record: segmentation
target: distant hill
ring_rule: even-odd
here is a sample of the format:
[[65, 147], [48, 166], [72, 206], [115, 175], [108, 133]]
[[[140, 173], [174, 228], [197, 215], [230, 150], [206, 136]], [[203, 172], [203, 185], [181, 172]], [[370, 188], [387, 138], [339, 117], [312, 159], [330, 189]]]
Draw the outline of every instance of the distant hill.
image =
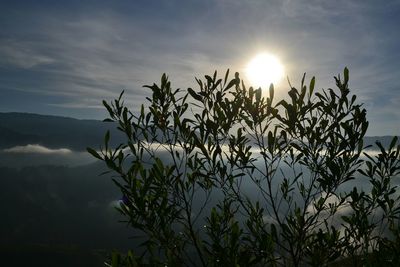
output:
[[[115, 124], [111, 123], [107, 123], [97, 120], [82, 120], [58, 116], [42, 115], [27, 113], [14, 113], [0, 113], [0, 149], [8, 148], [19, 145], [36, 144], [42, 145], [51, 148], [57, 148], [64, 147], [79, 151], [83, 151], [88, 147], [97, 147], [102, 144], [105, 132], [110, 129], [112, 137], [111, 140], [112, 145], [116, 145], [123, 141], [123, 134], [115, 129]], [[392, 136], [375, 136], [371, 137], [365, 137], [365, 145], [374, 145], [376, 141], [380, 141], [384, 146], [388, 146], [392, 140]]]
[[57, 116], [42, 115], [26, 113], [16, 113], [0, 113], [0, 149], [8, 148], [19, 145], [36, 144], [42, 145], [51, 148], [57, 148], [64, 147], [80, 151], [85, 150], [87, 146], [98, 147], [103, 141], [104, 135], [107, 130], [111, 130], [112, 134], [112, 141], [114, 145], [118, 143], [122, 140], [122, 134], [116, 130], [112, 123], [107, 123], [97, 120], [82, 120]]

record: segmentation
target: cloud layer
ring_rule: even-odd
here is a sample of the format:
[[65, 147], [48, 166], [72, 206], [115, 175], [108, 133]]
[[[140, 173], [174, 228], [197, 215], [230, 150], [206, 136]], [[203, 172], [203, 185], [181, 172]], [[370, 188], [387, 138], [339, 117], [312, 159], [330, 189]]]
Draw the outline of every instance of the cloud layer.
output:
[[36, 144], [27, 144], [29, 145], [21, 146], [17, 146], [3, 150], [3, 152], [9, 153], [36, 154], [68, 154], [73, 152], [71, 150], [66, 148], [52, 149]]

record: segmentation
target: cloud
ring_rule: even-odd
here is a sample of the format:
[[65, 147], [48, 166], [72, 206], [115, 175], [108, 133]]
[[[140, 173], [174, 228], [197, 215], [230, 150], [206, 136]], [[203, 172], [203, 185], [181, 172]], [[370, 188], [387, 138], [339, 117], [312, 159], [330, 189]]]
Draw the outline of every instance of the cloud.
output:
[[89, 100], [87, 104], [83, 103], [70, 102], [66, 103], [59, 104], [55, 103], [47, 104], [50, 106], [61, 107], [71, 109], [84, 109], [82, 108], [89, 109], [104, 109], [104, 106], [101, 105], [97, 103], [95, 104], [89, 104], [90, 102]]
[[15, 40], [3, 40], [0, 44], [0, 55], [2, 58], [2, 62], [1, 60], [2, 65], [18, 67], [18, 68], [27, 69], [40, 65], [53, 63], [54, 59], [39, 52], [35, 51], [34, 47], [33, 47], [28, 43], [19, 42]]
[[21, 146], [17, 146], [3, 150], [3, 152], [9, 153], [36, 154], [68, 154], [73, 152], [71, 150], [66, 148], [52, 149], [36, 144], [27, 144], [29, 145]]

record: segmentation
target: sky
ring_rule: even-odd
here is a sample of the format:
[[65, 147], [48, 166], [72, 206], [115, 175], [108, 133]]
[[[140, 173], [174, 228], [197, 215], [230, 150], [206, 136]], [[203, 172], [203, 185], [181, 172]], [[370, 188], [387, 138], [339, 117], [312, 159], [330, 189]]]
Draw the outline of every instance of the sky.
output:
[[[227, 69], [240, 72], [243, 78], [247, 63], [258, 53], [267, 52], [275, 55], [280, 59], [293, 86], [297, 86], [304, 72], [310, 78], [315, 75], [317, 88], [335, 87], [333, 76], [342, 72], [346, 65], [350, 71], [350, 89], [365, 106], [370, 124], [367, 135], [400, 135], [400, 51], [400, 15], [400, 1], [392, 1], [252, 0], [187, 0], [183, 1], [173, 0], [126, 0], [60, 1], [40, 0], [34, 1], [0, 0], [0, 112], [25, 112], [65, 116], [86, 119], [103, 119], [107, 115], [100, 101], [114, 99], [124, 89], [126, 102], [134, 112], [144, 102], [150, 91], [142, 86], [158, 82], [163, 73], [167, 73], [174, 87], [184, 88], [195, 85], [195, 77], [211, 74], [216, 70], [223, 76]], [[276, 94], [283, 95], [289, 90], [288, 82], [283, 81], [277, 85]]]

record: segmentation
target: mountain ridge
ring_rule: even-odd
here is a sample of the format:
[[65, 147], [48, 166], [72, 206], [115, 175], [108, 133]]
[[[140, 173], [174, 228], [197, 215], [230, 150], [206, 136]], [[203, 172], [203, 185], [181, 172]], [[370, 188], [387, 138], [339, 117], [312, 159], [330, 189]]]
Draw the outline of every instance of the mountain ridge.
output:
[[106, 123], [99, 120], [79, 119], [68, 117], [64, 117], [52, 115], [45, 115], [30, 113], [9, 112], [7, 113], [0, 113], [0, 149], [8, 148], [19, 145], [22, 146], [30, 144], [36, 144], [52, 148], [58, 148], [63, 147], [79, 151], [84, 151], [87, 146], [91, 146], [96, 147], [103, 142], [105, 132], [109, 129], [113, 137], [110, 144], [115, 145], [122, 140], [123, 134], [116, 130], [115, 124], [111, 123]]
[[[124, 141], [123, 133], [117, 130], [115, 123], [106, 123], [100, 120], [90, 119], [80, 119], [55, 115], [46, 115], [33, 113], [15, 112], [0, 112], [0, 149], [4, 149], [16, 146], [22, 146], [30, 144], [36, 144], [52, 148], [59, 148], [63, 147], [79, 151], [85, 151], [87, 147], [99, 147], [103, 142], [105, 133], [109, 130], [111, 134], [111, 145], [117, 145]], [[374, 145], [377, 140], [385, 146], [389, 145], [393, 137], [388, 134], [383, 136], [365, 136], [364, 141], [365, 146]]]

